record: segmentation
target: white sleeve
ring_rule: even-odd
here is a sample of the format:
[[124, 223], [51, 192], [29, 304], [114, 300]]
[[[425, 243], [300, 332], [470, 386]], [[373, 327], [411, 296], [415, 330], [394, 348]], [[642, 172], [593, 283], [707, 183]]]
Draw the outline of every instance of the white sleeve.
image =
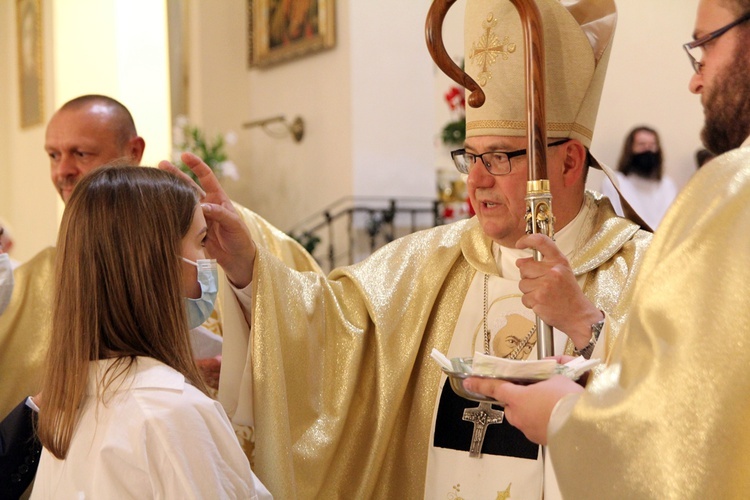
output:
[[221, 313], [223, 334], [222, 365], [218, 397], [227, 413], [235, 424], [253, 427], [254, 423], [253, 413], [252, 338], [252, 283], [242, 289], [237, 289], [225, 278], [225, 286], [220, 288], [222, 309]]
[[160, 391], [156, 396], [162, 399], [158, 402], [151, 399], [150, 404], [144, 407], [147, 445], [147, 466], [156, 498], [244, 498], [253, 499], [271, 497], [251, 470], [248, 461], [239, 444], [229, 421], [220, 405], [190, 386], [185, 395]]
[[226, 281], [231, 289], [245, 316], [249, 324], [251, 320], [252, 302], [252, 282], [245, 287], [240, 289], [236, 287], [227, 279]]
[[569, 394], [560, 399], [553, 408], [548, 425], [547, 434], [547, 442], [549, 442], [551, 438], [564, 424], [569, 416], [582, 393], [576, 393], [572, 394]]

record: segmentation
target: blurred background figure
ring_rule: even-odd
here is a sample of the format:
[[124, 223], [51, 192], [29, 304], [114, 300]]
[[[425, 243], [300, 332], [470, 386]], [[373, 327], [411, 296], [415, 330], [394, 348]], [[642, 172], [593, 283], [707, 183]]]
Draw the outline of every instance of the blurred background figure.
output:
[[[678, 192], [673, 181], [663, 173], [663, 154], [658, 134], [655, 129], [645, 126], [639, 126], [632, 129], [625, 139], [619, 161], [616, 174], [621, 193], [634, 209], [653, 230], [657, 227]], [[619, 215], [630, 215], [624, 212], [614, 187], [606, 177], [602, 184], [602, 193], [608, 197]]]
[[10, 258], [11, 267], [14, 269], [22, 263], [12, 258], [12, 251], [14, 244], [12, 233], [12, 230], [5, 220], [0, 217], [0, 246], [4, 252], [8, 254]]

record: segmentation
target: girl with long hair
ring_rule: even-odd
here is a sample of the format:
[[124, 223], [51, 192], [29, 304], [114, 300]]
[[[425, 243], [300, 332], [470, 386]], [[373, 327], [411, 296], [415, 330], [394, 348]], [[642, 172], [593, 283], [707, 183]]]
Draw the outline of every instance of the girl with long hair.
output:
[[205, 258], [206, 223], [194, 189], [179, 178], [157, 169], [138, 167], [102, 167], [83, 178], [73, 192], [64, 213], [57, 244], [56, 281], [52, 321], [52, 335], [43, 382], [44, 403], [39, 415], [38, 434], [44, 447], [31, 498], [253, 498], [269, 494], [254, 475], [220, 404], [207, 396], [206, 388], [192, 355], [188, 331], [211, 313], [217, 285], [216, 263]]
[[[676, 186], [670, 177], [665, 174], [663, 166], [663, 154], [660, 137], [656, 130], [648, 126], [637, 126], [632, 129], [624, 140], [616, 174], [619, 191], [628, 202], [633, 210], [655, 231], [678, 192]], [[601, 187], [602, 193], [609, 198], [616, 212], [627, 217], [632, 217], [631, 212], [621, 205], [618, 194], [610, 180], [605, 178]]]

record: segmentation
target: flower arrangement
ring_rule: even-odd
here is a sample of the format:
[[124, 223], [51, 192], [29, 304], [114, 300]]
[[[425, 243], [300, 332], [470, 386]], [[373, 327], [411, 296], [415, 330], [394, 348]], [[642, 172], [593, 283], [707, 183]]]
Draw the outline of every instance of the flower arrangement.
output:
[[183, 152], [190, 152], [201, 158], [211, 169], [218, 179], [227, 178], [237, 180], [239, 176], [237, 166], [229, 160], [224, 146], [237, 144], [237, 135], [231, 131], [223, 135], [217, 135], [212, 142], [197, 126], [191, 125], [186, 117], [181, 115], [176, 118], [173, 129], [173, 163], [197, 182], [197, 178], [187, 166], [181, 161], [180, 157]]
[[466, 125], [465, 110], [465, 103], [464, 90], [457, 86], [452, 86], [444, 96], [450, 110], [454, 118], [445, 125], [442, 130], [441, 137], [444, 144], [450, 146], [463, 145], [465, 138], [465, 129]]

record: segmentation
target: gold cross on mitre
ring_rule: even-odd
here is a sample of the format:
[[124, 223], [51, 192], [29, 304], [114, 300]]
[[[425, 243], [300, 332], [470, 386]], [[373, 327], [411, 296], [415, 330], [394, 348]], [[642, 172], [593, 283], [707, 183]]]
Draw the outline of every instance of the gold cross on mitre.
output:
[[491, 30], [497, 26], [497, 21], [492, 13], [488, 13], [486, 20], [482, 24], [484, 32], [480, 37], [478, 42], [472, 43], [472, 49], [469, 55], [469, 59], [482, 68], [481, 72], [477, 75], [480, 86], [485, 86], [492, 76], [488, 68], [496, 61], [499, 56], [507, 60], [510, 54], [515, 52], [516, 48], [516, 43], [510, 43], [509, 37], [505, 36], [501, 44], [499, 37]]

